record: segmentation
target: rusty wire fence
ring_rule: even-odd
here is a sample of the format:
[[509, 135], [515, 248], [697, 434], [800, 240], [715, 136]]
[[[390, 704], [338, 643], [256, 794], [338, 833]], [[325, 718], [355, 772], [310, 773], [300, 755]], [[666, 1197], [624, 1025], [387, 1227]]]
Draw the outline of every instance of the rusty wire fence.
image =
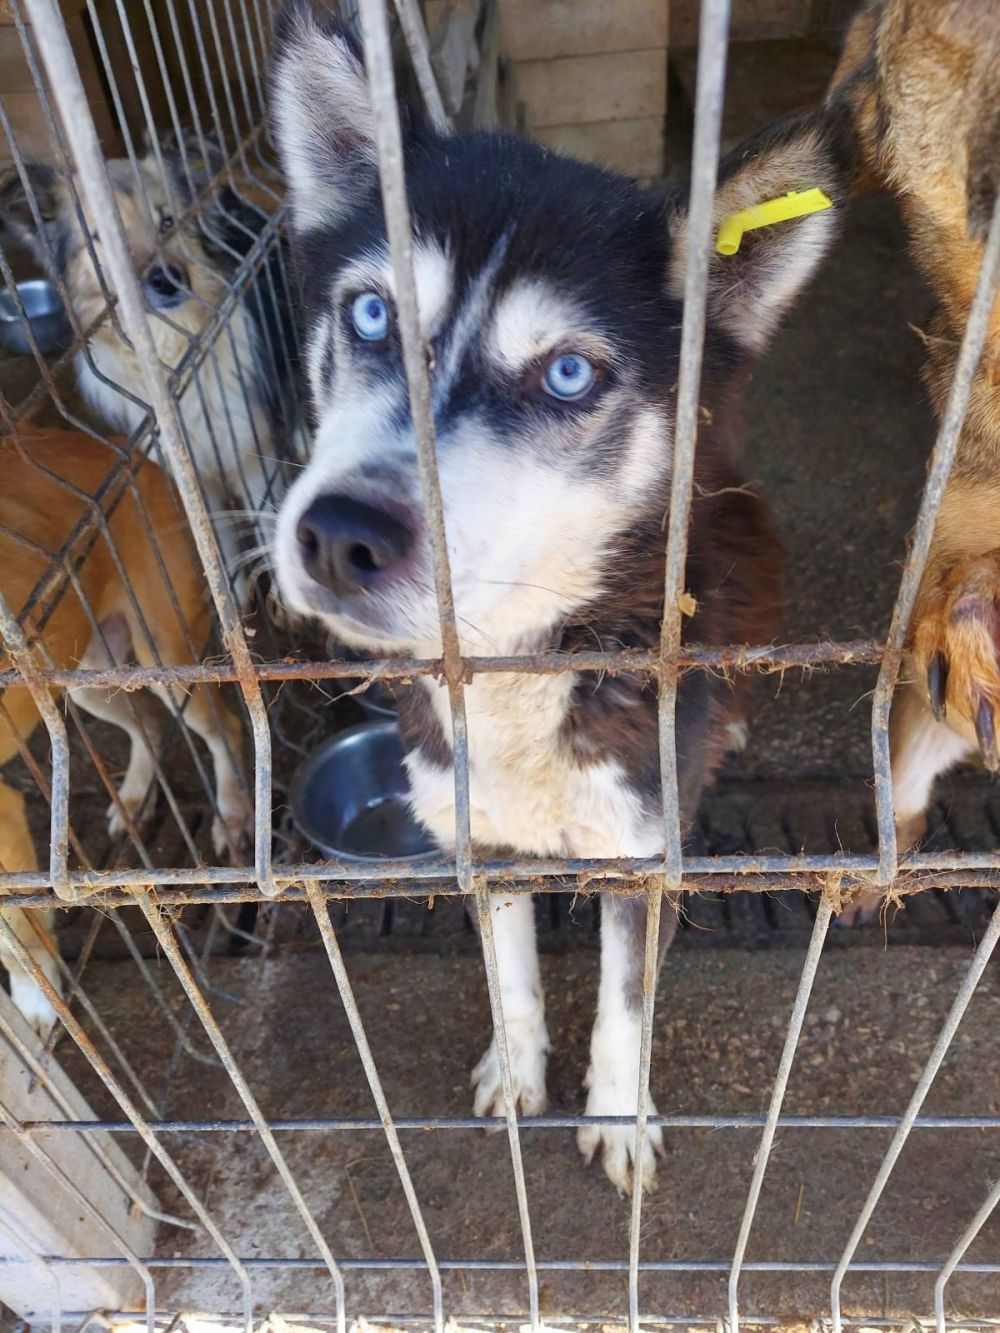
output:
[[[550, 1274], [619, 1273], [627, 1280], [627, 1324], [773, 1324], [779, 1316], [739, 1312], [745, 1275], [810, 1273], [831, 1284], [823, 1309], [795, 1312], [845, 1326], [880, 1324], [876, 1311], [841, 1313], [847, 1275], [931, 1274], [935, 1308], [914, 1313], [944, 1333], [950, 1280], [973, 1274], [1000, 1293], [1000, 1262], [965, 1258], [1000, 1199], [1000, 1183], [969, 1200], [967, 1228], [934, 1241], [946, 1258], [863, 1260], [858, 1250], [912, 1132], [979, 1131], [988, 1158], [1000, 1115], [930, 1116], [923, 1107], [1000, 936], [997, 912], [981, 937], [924, 1067], [892, 1116], [787, 1115], [783, 1104], [833, 913], [842, 895], [873, 884], [903, 892], [996, 883], [998, 852], [897, 853], [886, 724], [906, 634], [1000, 276], [1000, 211], [995, 219], [886, 641], [697, 648], [681, 643], [681, 615], [729, 16], [729, 0], [704, 0], [700, 34], [689, 253], [665, 575], [665, 613], [660, 651], [463, 659], [457, 635], [411, 262], [390, 25], [384, 0], [361, 0], [356, 18], [363, 35], [444, 648], [441, 661], [349, 661], [285, 623], [246, 577], [289, 472], [308, 452], [305, 411], [296, 387], [295, 290], [284, 239], [284, 190], [264, 133], [269, 0], [188, 0], [84, 5], [83, 44], [55, 0], [17, 0], [11, 8], [37, 98], [51, 175], [39, 176], [6, 111], [0, 111], [12, 172], [26, 200], [27, 222], [72, 326], [67, 343], [52, 355], [32, 335], [6, 233], [1, 276], [27, 333], [31, 376], [2, 399], [3, 430], [48, 506], [68, 515], [54, 545], [31, 547], [35, 576], [27, 600], [0, 599], [4, 689], [28, 691], [42, 723], [32, 742], [4, 708], [4, 723], [28, 772], [29, 814], [48, 851], [40, 866], [4, 865], [3, 951], [51, 1004], [88, 1077], [104, 1117], [81, 1105], [55, 1069], [51, 1037], [41, 1045], [3, 1008], [0, 1029], [28, 1090], [0, 1090], [4, 1131], [66, 1209], [78, 1210], [90, 1242], [61, 1252], [0, 1207], [6, 1291], [33, 1289], [30, 1323], [87, 1324], [96, 1317], [68, 1296], [76, 1270], [134, 1276], [124, 1313], [150, 1329], [214, 1323], [286, 1325], [258, 1297], [265, 1274], [322, 1274], [324, 1296], [294, 1318], [344, 1329], [356, 1318], [441, 1329], [456, 1310], [473, 1323], [608, 1323], [585, 1299], [548, 1309], [541, 1292]], [[663, 895], [731, 890], [811, 892], [819, 901], [767, 1102], [759, 1115], [657, 1115], [665, 1130], [733, 1130], [755, 1139], [737, 1234], [724, 1253], [688, 1258], [643, 1255], [643, 1194], [630, 1201], [627, 1256], [586, 1253], [536, 1258], [545, 1201], [529, 1194], [521, 1140], [541, 1130], [572, 1131], [589, 1121], [579, 1114], [519, 1118], [514, 1107], [490, 907], [491, 887], [507, 893], [591, 888], [605, 880], [648, 896], [639, 1106], [646, 1106], [653, 1047], [655, 962]], [[685, 670], [776, 671], [836, 663], [879, 664], [871, 726], [878, 843], [873, 855], [686, 855], [677, 799], [674, 712], [678, 675]], [[642, 861], [479, 861], [471, 844], [464, 687], [475, 674], [610, 670], [647, 674], [658, 681], [665, 854]], [[403, 895], [463, 896], [477, 914], [507, 1111], [504, 1117], [393, 1116], [330, 915], [330, 902]], [[426, 675], [447, 681], [455, 733], [457, 856], [377, 862], [311, 860], [276, 807], [275, 792], [324, 733], [328, 699], [353, 685]], [[274, 1116], [251, 1087], [208, 960], [221, 935], [268, 947], [279, 907], [296, 904], [313, 919], [377, 1114], [307, 1120]], [[889, 1139], [859, 1214], [843, 1218], [844, 1246], [810, 1259], [746, 1257], [778, 1132], [878, 1131]], [[435, 1129], [435, 1145], [486, 1124], [505, 1130], [517, 1223], [517, 1254], [490, 1260], [469, 1233], [465, 1253], [440, 1252], [407, 1153], [411, 1133]], [[295, 1132], [383, 1135], [413, 1231], [408, 1252], [349, 1259], [339, 1252], [314, 1181], [305, 1186], [284, 1145]], [[187, 1145], [220, 1134], [254, 1139], [303, 1238], [298, 1254], [248, 1252], [191, 1178]], [[118, 935], [173, 1046], [165, 1065], [137, 1060], [88, 994], [87, 962], [100, 930]], [[211, 623], [168, 655], [128, 581], [135, 540], [146, 544], [165, 580], [176, 561], [196, 561], [211, 594]], [[117, 793], [123, 750], [85, 707], [83, 691], [120, 701], [115, 722], [148, 753], [162, 814], [152, 826]], [[88, 593], [85, 572], [96, 548], [106, 550], [134, 610], [137, 666], [124, 663]], [[161, 1110], [183, 1060], [221, 1077], [243, 1108], [237, 1117], [166, 1118]], [[248, 744], [248, 844], [220, 806], [220, 770], [243, 768], [219, 718], [233, 704]], [[27, 428], [74, 432], [66, 447], [102, 451], [99, 484], [87, 489], [40, 459]], [[643, 1301], [643, 1281], [704, 1274], [728, 1280], [727, 1301], [696, 1309]], [[46, 633], [67, 598], [76, 598], [100, 649], [97, 660], [55, 660]], [[174, 1268], [220, 1273], [227, 1300], [200, 1317], [162, 1296]], [[415, 2], [397, 0], [403, 35], [432, 118], [445, 125]], [[451, 1275], [511, 1273], [520, 1306], [470, 1311]], [[352, 1303], [349, 1278], [379, 1273], [419, 1276], [409, 1309], [377, 1308], [367, 1289]], [[142, 481], [158, 465], [174, 482], [175, 528], [150, 523]], [[75, 966], [58, 960], [45, 914], [58, 905], [84, 923]], [[138, 260], [133, 205], [154, 215], [165, 189], [170, 221]], [[243, 550], [234, 545], [221, 491], [263, 525]], [[179, 301], [152, 312], [144, 281], [165, 267]], [[212, 693], [200, 734], [216, 746], [207, 764], [189, 714], [199, 686]], [[61, 1145], [74, 1141], [105, 1183], [95, 1194]], [[167, 706], [170, 725], [154, 733], [144, 701], [152, 688]], [[234, 482], [228, 456], [265, 462], [244, 489]], [[136, 922], [150, 935], [173, 980], [135, 944]], [[79, 266], [100, 288], [80, 313]], [[172, 1205], [162, 1206], [145, 1184], [153, 1165]], [[969, 1324], [995, 1324], [1000, 1295]], [[134, 509], [141, 519], [124, 540], [118, 516]], [[162, 1236], [194, 1236], [181, 1258]], [[635, 1116], [637, 1158], [651, 1118]], [[140, 1173], [115, 1144], [136, 1143]], [[98, 135], [94, 88], [110, 118]], [[263, 401], [263, 383], [282, 385], [281, 401]]]

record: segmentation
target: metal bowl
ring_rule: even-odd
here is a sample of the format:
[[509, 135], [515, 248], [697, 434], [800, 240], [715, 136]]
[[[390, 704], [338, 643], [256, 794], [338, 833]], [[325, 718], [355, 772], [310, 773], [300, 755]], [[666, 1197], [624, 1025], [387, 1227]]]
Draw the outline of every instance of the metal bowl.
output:
[[[47, 354], [67, 349], [73, 341], [73, 333], [64, 307], [55, 285], [47, 279], [31, 279], [17, 283], [17, 291], [40, 353]], [[11, 292], [0, 288], [0, 344], [9, 351], [19, 355], [31, 355], [33, 351], [28, 338], [25, 321]]]
[[403, 760], [403, 749], [397, 722], [388, 720], [361, 724], [331, 737], [309, 756], [295, 775], [290, 792], [291, 813], [299, 829], [317, 849], [332, 857], [362, 861], [389, 858], [426, 858], [435, 854], [433, 842], [411, 816], [407, 802], [409, 788]]

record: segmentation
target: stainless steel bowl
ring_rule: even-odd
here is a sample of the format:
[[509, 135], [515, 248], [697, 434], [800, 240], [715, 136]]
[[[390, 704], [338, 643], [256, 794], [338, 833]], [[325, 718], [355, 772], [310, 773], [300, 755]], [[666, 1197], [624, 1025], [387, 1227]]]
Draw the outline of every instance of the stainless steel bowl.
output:
[[331, 737], [306, 759], [293, 780], [290, 795], [292, 816], [300, 830], [317, 849], [332, 857], [360, 860], [426, 857], [434, 855], [434, 844], [413, 818], [407, 805], [408, 785], [397, 722], [388, 720], [361, 724]]
[[[73, 333], [64, 307], [55, 285], [47, 279], [31, 279], [17, 283], [17, 291], [39, 350], [43, 355], [64, 350], [73, 342]], [[32, 355], [32, 349], [28, 337], [25, 322], [11, 293], [5, 289], [0, 289], [0, 343], [8, 350], [19, 355]]]

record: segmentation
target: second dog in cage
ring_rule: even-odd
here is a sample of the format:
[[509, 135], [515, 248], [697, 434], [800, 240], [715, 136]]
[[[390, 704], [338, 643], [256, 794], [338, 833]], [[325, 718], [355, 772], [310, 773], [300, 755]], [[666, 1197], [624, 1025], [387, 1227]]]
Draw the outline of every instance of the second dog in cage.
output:
[[[0, 588], [9, 606], [23, 618], [25, 635], [40, 667], [119, 666], [132, 653], [142, 666], [173, 665], [199, 660], [207, 642], [211, 623], [201, 574], [179, 502], [162, 470], [150, 459], [141, 459], [123, 488], [99, 534], [88, 534], [80, 523], [124, 456], [125, 440], [116, 449], [80, 432], [26, 428], [0, 442], [0, 459], [4, 484], [0, 503]], [[181, 687], [156, 687], [159, 694], [208, 745], [215, 777], [213, 839], [216, 855], [237, 851], [249, 827], [250, 809], [242, 763], [242, 731], [216, 686], [201, 685], [187, 692]], [[162, 723], [143, 698], [95, 688], [74, 688], [72, 698], [83, 710], [126, 731], [131, 747], [126, 775], [107, 813], [112, 833], [126, 828], [126, 819], [138, 819], [155, 777], [153, 751], [161, 740]], [[0, 863], [5, 871], [30, 870], [37, 864], [22, 795], [0, 781]], [[23, 749], [41, 718], [27, 686], [14, 685], [0, 696], [0, 764], [7, 763]], [[50, 912], [6, 911], [19, 938], [57, 990], [60, 982]], [[41, 990], [5, 949], [0, 958], [10, 973], [13, 998], [27, 1018], [44, 1034], [56, 1016]], [[66, 576], [39, 595], [38, 586], [57, 559]]]
[[[852, 24], [830, 96], [851, 106], [866, 167], [874, 181], [888, 186], [899, 197], [914, 257], [939, 302], [928, 332], [925, 376], [939, 417], [943, 411], [984, 255], [986, 236], [1000, 188], [1000, 12], [993, 0], [870, 0]], [[923, 836], [935, 778], [979, 749], [988, 769], [1000, 769], [1000, 393], [1000, 303], [996, 302], [988, 325], [984, 355], [972, 385], [970, 406], [935, 526], [933, 541], [912, 621], [908, 657], [892, 707], [890, 733], [898, 838], [903, 851]], [[875, 913], [882, 896], [875, 891], [851, 906], [847, 919], [866, 919]]]
[[[574, 649], [658, 645], [663, 605], [663, 556], [689, 224], [686, 194], [645, 192], [620, 177], [501, 134], [441, 136], [419, 121], [408, 121], [405, 161], [420, 319], [432, 361], [431, 396], [461, 647], [467, 653], [517, 655], [553, 648], [567, 653], [565, 672], [481, 675], [467, 689], [472, 833], [478, 853], [599, 858], [657, 856], [664, 846], [657, 734], [657, 691], [646, 678], [573, 673]], [[286, 170], [307, 298], [305, 346], [317, 429], [313, 459], [293, 484], [279, 516], [274, 562], [280, 589], [295, 611], [320, 618], [347, 642], [379, 652], [438, 657], [442, 646], [394, 300], [394, 280], [378, 183], [374, 122], [361, 54], [343, 30], [303, 2], [284, 6], [277, 30], [272, 86], [273, 122]], [[739, 400], [745, 358], [762, 351], [788, 305], [815, 270], [837, 229], [835, 208], [747, 235], [736, 255], [712, 257], [703, 404], [689, 550], [687, 640], [713, 645], [769, 641], [775, 622], [780, 557], [766, 510], [738, 468]], [[646, 899], [605, 893], [602, 902], [601, 974], [586, 1086], [588, 1115], [635, 1116], [638, 1093]], [[845, 187], [837, 130], [815, 115], [786, 121], [740, 148], [722, 167], [715, 220], [792, 190], [819, 187], [836, 203]], [[548, 1042], [530, 896], [493, 893], [492, 908], [514, 1094], [523, 1113], [543, 1111]], [[444, 850], [457, 839], [448, 690], [422, 676], [400, 706], [414, 811]], [[728, 680], [692, 671], [682, 677], [676, 710], [681, 817], [689, 821], [743, 705]], [[653, 1184], [661, 1130], [652, 1127], [637, 1167], [630, 1125], [581, 1128], [578, 1145], [588, 1160], [600, 1151], [606, 1173], [620, 1191]], [[496, 1035], [473, 1073], [476, 1114], [503, 1113]]]
[[[264, 349], [273, 357], [286, 341], [263, 323], [283, 319], [285, 312], [253, 286], [238, 295], [226, 315], [224, 331], [208, 343], [209, 330], [229, 292], [229, 281], [261, 226], [261, 211], [241, 204], [231, 188], [220, 193], [199, 211], [197, 225], [178, 217], [192, 202], [192, 195], [214, 175], [214, 160], [193, 169], [191, 151], [160, 151], [134, 160], [114, 159], [107, 164], [122, 224], [149, 309], [157, 350], [166, 367], [190, 377], [178, 397], [179, 413], [238, 600], [245, 606], [251, 595], [239, 519], [244, 511], [246, 532], [256, 532], [258, 542], [281, 493], [275, 442], [287, 365], [269, 365]], [[65, 285], [81, 328], [92, 332], [74, 358], [80, 391], [113, 429], [135, 432], [147, 418], [145, 369], [107, 311], [108, 291], [100, 265], [101, 241], [87, 226], [81, 204], [70, 177], [50, 166], [30, 162], [21, 176], [12, 170], [0, 186], [0, 219]]]

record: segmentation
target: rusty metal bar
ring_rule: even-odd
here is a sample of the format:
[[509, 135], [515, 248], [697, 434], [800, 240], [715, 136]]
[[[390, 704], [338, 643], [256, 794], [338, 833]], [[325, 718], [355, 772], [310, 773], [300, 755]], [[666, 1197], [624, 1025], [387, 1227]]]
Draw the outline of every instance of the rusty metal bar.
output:
[[[927, 1095], [1000, 937], [1000, 905], [994, 911], [989, 925], [980, 942], [914, 1090], [902, 1119], [884, 1156], [874, 1181], [835, 1271], [831, 1286], [831, 1311], [835, 1333], [842, 1332], [841, 1289], [847, 1270], [862, 1267], [852, 1265], [852, 1260]], [[999, 208], [994, 218], [994, 231], [1000, 237], [1000, 227], [995, 226], [1000, 214]]]
[[432, 1288], [434, 1326], [436, 1333], [443, 1333], [444, 1321], [441, 1279], [429, 1234], [393, 1120], [336, 935], [330, 920], [327, 904], [316, 886], [307, 889], [309, 900], [351, 1029], [357, 1051], [379, 1114], [379, 1120], [395, 1165], [424, 1257]]
[[426, 353], [420, 327], [412, 252], [412, 242], [387, 11], [384, 0], [360, 0], [359, 10], [378, 155], [381, 190], [395, 282], [395, 296], [416, 448], [424, 516], [431, 550], [442, 643], [442, 667], [449, 694], [452, 728], [456, 831], [455, 869], [459, 886], [467, 894], [475, 893], [502, 1085], [513, 1174], [528, 1277], [532, 1333], [539, 1329], [538, 1287], [531, 1227], [510, 1072], [498, 969], [487, 883], [474, 877], [470, 810], [469, 743], [464, 693], [466, 670], [462, 660], [445, 531], [445, 520], [436, 455], [435, 433]]
[[276, 891], [271, 871], [271, 757], [268, 721], [259, 683], [254, 676], [248, 644], [232, 600], [193, 461], [185, 440], [177, 407], [160, 364], [89, 108], [87, 98], [55, 0], [25, 0], [49, 79], [76, 162], [79, 181], [91, 218], [101, 233], [106, 266], [112, 278], [128, 338], [147, 369], [149, 390], [159, 430], [191, 527], [221, 624], [223, 641], [234, 662], [250, 720], [255, 750], [255, 874], [265, 895]]
[[647, 911], [644, 944], [644, 966], [642, 984], [642, 1006], [639, 1067], [632, 1181], [632, 1195], [629, 1226], [629, 1333], [640, 1333], [639, 1288], [641, 1221], [643, 1193], [642, 1155], [647, 1133], [653, 1026], [658, 965], [661, 912], [665, 892], [661, 876], [656, 876], [647, 884]]
[[994, 1184], [986, 1199], [955, 1245], [935, 1282], [934, 1295], [934, 1308], [936, 1333], [946, 1333], [946, 1321], [944, 1304], [946, 1284], [954, 1273], [958, 1270], [964, 1255], [992, 1214], [1000, 1203], [1000, 1178]]
[[[687, 891], [772, 893], [787, 890], [824, 892], [833, 878], [846, 904], [855, 890], [870, 889], [878, 863], [874, 856], [823, 855], [807, 856], [738, 854], [687, 859], [683, 887]], [[279, 902], [305, 901], [304, 883], [320, 882], [327, 898], [453, 896], [466, 894], [456, 881], [451, 863], [431, 857], [410, 860], [301, 862], [275, 865]], [[246, 867], [202, 866], [197, 867], [119, 868], [103, 871], [70, 871], [69, 887], [101, 908], [128, 906], [132, 900], [124, 890], [156, 887], [158, 899], [165, 905], [265, 901], [271, 898], [247, 882]], [[590, 892], [609, 879], [627, 881], [632, 887], [663, 870], [659, 858], [484, 862], [481, 871], [497, 880], [503, 893]], [[892, 892], [900, 898], [932, 888], [999, 888], [1000, 876], [994, 853], [908, 853]], [[0, 888], [9, 907], [55, 907], [48, 876], [42, 871], [0, 873]]]
[[161, 913], [157, 902], [146, 894], [136, 894], [136, 905], [141, 909], [159, 944], [172, 966], [216, 1053], [253, 1122], [257, 1133], [284, 1185], [333, 1282], [338, 1312], [338, 1333], [346, 1333], [346, 1312], [343, 1276], [325, 1238], [294, 1177], [213, 1013], [182, 954], [169, 924]]
[[678, 660], [683, 630], [681, 598], [685, 588], [688, 533], [692, 499], [699, 413], [698, 409], [707, 312], [707, 291], [724, 93], [729, 19], [729, 0], [704, 0], [700, 16], [693, 155], [683, 300], [683, 317], [672, 459], [660, 656], [658, 727], [662, 798], [666, 839], [664, 862], [666, 888], [678, 888], [682, 873], [682, 832], [679, 806], [675, 719], [678, 677]]
[[27, 688], [48, 733], [51, 752], [51, 780], [49, 876], [53, 890], [60, 899], [73, 901], [73, 889], [69, 881], [69, 746], [65, 722], [47, 686], [39, 680], [33, 652], [14, 612], [0, 592], [0, 633], [7, 651], [17, 667], [21, 681]]
[[906, 637], [933, 539], [936, 520], [959, 443], [1000, 280], [1000, 201], [998, 197], [987, 239], [976, 290], [970, 310], [935, 445], [908, 556], [900, 582], [872, 704], [872, 746], [880, 856], [879, 883], [888, 885], [895, 877], [898, 859], [895, 827], [888, 725], [892, 696], [903, 659]]
[[[777, 1129], [894, 1130], [902, 1123], [902, 1116], [803, 1115], [779, 1115], [776, 1122]], [[769, 1117], [759, 1114], [734, 1115], [660, 1114], [647, 1116], [647, 1123], [666, 1129], [764, 1130]], [[428, 1116], [394, 1118], [395, 1129], [404, 1131], [502, 1129], [507, 1124], [504, 1116]], [[300, 1119], [268, 1119], [269, 1128], [276, 1131], [338, 1132], [343, 1131], [377, 1131], [383, 1127], [381, 1119], [366, 1117], [340, 1118], [306, 1118]], [[187, 1120], [149, 1120], [149, 1126], [155, 1133], [256, 1133], [256, 1128], [252, 1120], [227, 1119]], [[575, 1129], [592, 1125], [634, 1125], [634, 1115], [600, 1116], [547, 1113], [522, 1119], [521, 1129]], [[21, 1123], [25, 1132], [81, 1132], [136, 1133], [134, 1126], [128, 1121], [92, 1120], [34, 1120]], [[930, 1130], [1000, 1130], [1000, 1115], [974, 1116], [917, 1116], [911, 1128]]]
[[[722, 648], [683, 645], [676, 658], [678, 668], [770, 674], [797, 668], [808, 669], [838, 665], [876, 664], [881, 660], [882, 646], [872, 639], [847, 643], [825, 643], [753, 648], [738, 645]], [[566, 672], [660, 674], [659, 650], [623, 649], [614, 651], [542, 652], [523, 656], [464, 657], [466, 679], [481, 674], [556, 674]], [[362, 678], [370, 684], [380, 680], [407, 680], [416, 676], [441, 676], [442, 660], [417, 658], [360, 660], [338, 658], [310, 661], [290, 659], [252, 663], [250, 670], [258, 681], [315, 681]], [[158, 684], [237, 683], [240, 678], [238, 667], [230, 663], [221, 662], [161, 667], [124, 666], [114, 669], [76, 669], [40, 670], [39, 679], [51, 687], [94, 686], [131, 689]], [[0, 671], [0, 690], [20, 681], [17, 671]]]
[[789, 1022], [786, 1037], [772, 1091], [763, 1133], [755, 1156], [753, 1172], [728, 1281], [729, 1321], [728, 1333], [739, 1333], [738, 1289], [747, 1246], [775, 1136], [791, 1070], [805, 1018], [812, 989], [832, 915], [832, 908], [828, 899], [823, 899], [818, 909]]

